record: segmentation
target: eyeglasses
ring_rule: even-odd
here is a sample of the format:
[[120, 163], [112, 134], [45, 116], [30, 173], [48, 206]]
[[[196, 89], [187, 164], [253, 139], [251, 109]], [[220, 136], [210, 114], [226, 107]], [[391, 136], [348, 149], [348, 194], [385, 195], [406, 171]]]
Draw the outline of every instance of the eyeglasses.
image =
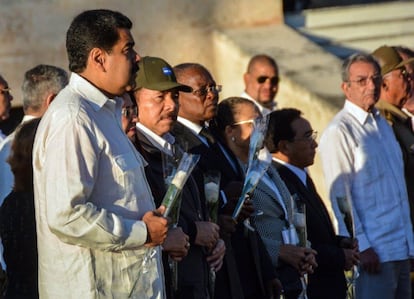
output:
[[231, 126], [235, 126], [245, 124], [252, 124], [254, 127], [255, 123], [255, 119], [250, 119], [248, 120], [240, 121], [232, 124]]
[[217, 93], [218, 93], [222, 91], [222, 85], [213, 85], [211, 86], [206, 86], [208, 87], [197, 89], [199, 90], [192, 91], [193, 94], [197, 96], [202, 97], [206, 96], [208, 92]]
[[265, 76], [260, 76], [256, 79], [259, 84], [263, 84], [264, 83], [269, 79], [270, 79], [270, 83], [273, 85], [277, 85], [279, 83], [280, 79], [278, 76], [271, 77]]
[[0, 94], [7, 95], [9, 95], [11, 90], [11, 88], [0, 88]]
[[131, 106], [127, 107], [122, 108], [121, 112], [122, 116], [123, 116], [130, 119], [136, 117], [138, 115], [138, 111], [136, 106], [133, 107]]
[[292, 141], [291, 142], [299, 141], [303, 141], [312, 142], [316, 141], [318, 133], [317, 131], [312, 131], [308, 133], [303, 137], [290, 140]]
[[351, 83], [355, 83], [360, 86], [363, 87], [367, 86], [368, 84], [368, 82], [373, 82], [374, 85], [377, 85], [381, 83], [382, 82], [382, 78], [379, 74], [369, 77], [361, 77], [360, 79], [354, 80], [348, 80], [347, 82]]

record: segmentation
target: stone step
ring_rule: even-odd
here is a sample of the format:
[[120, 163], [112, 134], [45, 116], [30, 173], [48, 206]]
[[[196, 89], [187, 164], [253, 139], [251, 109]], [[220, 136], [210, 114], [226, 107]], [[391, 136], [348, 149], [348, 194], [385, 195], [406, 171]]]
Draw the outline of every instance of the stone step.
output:
[[370, 52], [382, 45], [402, 45], [410, 47], [414, 47], [414, 1], [396, 1], [396, 2], [362, 5], [355, 5], [344, 7], [327, 8], [306, 10], [299, 14], [285, 15], [285, 22], [290, 26], [294, 28], [309, 39], [322, 47], [327, 51], [341, 58], [344, 58], [357, 51]]
[[397, 19], [410, 19], [414, 18], [414, 1], [398, 1], [385, 3], [364, 5], [355, 5], [343, 7], [333, 7], [317, 9], [311, 9], [302, 11], [301, 16], [296, 21], [300, 20], [302, 24], [298, 24], [294, 27], [299, 27], [313, 28], [328, 27], [342, 25], [355, 25], [369, 21], [370, 22], [385, 22]]
[[328, 39], [332, 41], [344, 42], [348, 41], [369, 39], [386, 37], [414, 35], [414, 17], [410, 19], [398, 19], [386, 22], [370, 22], [362, 23], [357, 25], [351, 24], [340, 26], [335, 26], [316, 28], [304, 28], [298, 30], [306, 35], [310, 35]]

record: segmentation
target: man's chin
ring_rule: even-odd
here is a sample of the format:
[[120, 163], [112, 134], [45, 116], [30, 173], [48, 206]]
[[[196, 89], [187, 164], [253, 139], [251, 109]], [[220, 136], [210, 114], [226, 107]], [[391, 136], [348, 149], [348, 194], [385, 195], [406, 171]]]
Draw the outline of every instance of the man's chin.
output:
[[267, 99], [262, 100], [264, 99], [259, 99], [258, 101], [261, 105], [266, 106], [271, 106], [273, 103], [273, 98], [271, 99], [265, 98]]

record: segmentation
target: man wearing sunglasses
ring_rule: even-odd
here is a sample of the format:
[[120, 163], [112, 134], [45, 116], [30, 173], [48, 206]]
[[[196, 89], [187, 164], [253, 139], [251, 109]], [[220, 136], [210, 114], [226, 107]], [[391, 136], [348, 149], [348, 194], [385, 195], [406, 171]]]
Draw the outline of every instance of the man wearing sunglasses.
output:
[[403, 154], [404, 166], [404, 171], [406, 182], [411, 214], [411, 220], [414, 221], [414, 184], [412, 183], [414, 180], [414, 134], [411, 119], [409, 115], [405, 113], [402, 109], [404, 105], [410, 97], [411, 93], [411, 81], [412, 79], [406, 69], [406, 65], [413, 62], [414, 58], [403, 60], [396, 50], [392, 47], [382, 46], [373, 52], [373, 56], [378, 60], [381, 68], [382, 82], [380, 94], [380, 99], [376, 105], [378, 109], [392, 127]]
[[260, 54], [251, 58], [248, 65], [247, 70], [243, 77], [245, 85], [245, 90], [241, 96], [252, 100], [257, 106], [262, 114], [265, 115], [276, 109], [277, 104], [274, 99], [278, 91], [279, 83], [279, 70], [276, 61], [270, 56], [264, 54]]

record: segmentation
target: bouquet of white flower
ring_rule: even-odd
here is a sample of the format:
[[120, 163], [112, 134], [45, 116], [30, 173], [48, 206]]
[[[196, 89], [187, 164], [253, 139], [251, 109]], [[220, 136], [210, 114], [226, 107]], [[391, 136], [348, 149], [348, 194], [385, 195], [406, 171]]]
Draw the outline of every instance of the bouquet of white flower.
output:
[[[336, 196], [337, 205], [342, 216], [346, 227], [351, 238], [355, 238], [355, 226], [353, 218], [353, 209], [350, 188], [348, 182], [344, 180], [344, 195]], [[359, 269], [357, 265], [354, 265], [350, 271], [346, 275], [347, 280], [348, 284], [348, 298], [355, 298], [355, 286], [356, 280], [359, 276]]]
[[215, 223], [217, 222], [219, 199], [220, 184], [221, 172], [213, 170], [210, 170], [204, 173], [204, 190], [208, 208], [210, 220]]
[[268, 168], [271, 162], [271, 156], [267, 149], [263, 147], [264, 137], [266, 133], [268, 121], [268, 117], [264, 117], [255, 119], [255, 125], [252, 133], [250, 137], [249, 152], [248, 162], [247, 167], [244, 183], [241, 195], [237, 203], [234, 211], [232, 217], [235, 221], [236, 220], [241, 210], [247, 195], [252, 193], [255, 188], [263, 175]]
[[191, 154], [185, 152], [182, 157], [165, 195], [161, 204], [165, 206], [165, 211], [163, 216], [167, 217], [176, 203], [177, 199], [181, 192], [183, 187], [191, 173], [198, 161], [200, 157], [199, 155]]

